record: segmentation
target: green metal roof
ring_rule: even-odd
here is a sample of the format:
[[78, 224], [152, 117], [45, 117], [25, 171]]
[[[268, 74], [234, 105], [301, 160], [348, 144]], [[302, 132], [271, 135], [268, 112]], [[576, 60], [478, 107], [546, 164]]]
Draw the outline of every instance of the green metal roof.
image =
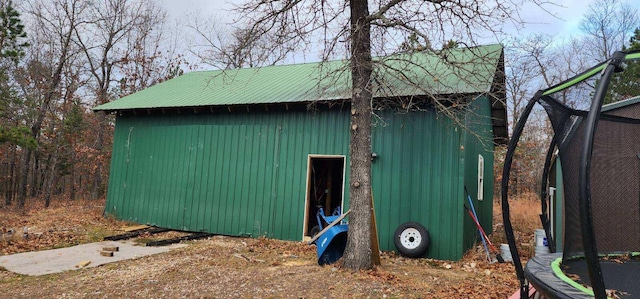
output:
[[604, 105], [603, 105], [602, 109], [603, 113], [605, 111], [609, 111], [624, 107], [635, 104], [640, 102], [640, 96], [636, 96], [628, 99], [611, 103]]
[[[143, 109], [213, 106], [265, 104], [323, 101], [351, 98], [351, 81], [347, 60], [311, 63], [228, 70], [205, 71], [188, 73], [111, 102], [95, 107], [94, 111], [108, 111]], [[499, 66], [503, 48], [499, 44], [479, 47], [448, 50], [444, 59], [440, 56], [430, 53], [419, 53], [395, 55], [375, 59], [376, 87], [374, 97], [391, 97], [436, 94], [468, 94], [489, 92]]]

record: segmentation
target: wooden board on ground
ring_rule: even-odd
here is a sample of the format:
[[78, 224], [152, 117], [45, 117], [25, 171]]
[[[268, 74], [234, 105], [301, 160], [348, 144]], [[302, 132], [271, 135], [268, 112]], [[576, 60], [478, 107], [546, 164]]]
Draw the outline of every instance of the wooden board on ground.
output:
[[114, 253], [113, 251], [101, 251], [100, 254], [102, 256], [109, 257], [113, 257]]
[[123, 231], [128, 232], [144, 229], [151, 227], [147, 225], [136, 225], [138, 226], [133, 226], [125, 227], [122, 229]]
[[105, 246], [104, 248], [103, 246], [103, 251], [107, 251], [114, 252], [119, 251], [119, 247], [117, 246]]
[[379, 243], [375, 213], [373, 194], [373, 190], [372, 189], [371, 204], [371, 226], [370, 230], [371, 242], [372, 257], [374, 265], [381, 265], [381, 259], [380, 254]]
[[325, 232], [329, 229], [337, 224], [345, 218], [351, 211], [352, 210], [348, 210], [347, 212], [342, 214], [341, 216], [334, 221], [328, 225], [318, 233], [309, 241], [308, 240], [308, 244], [311, 244], [316, 240]]

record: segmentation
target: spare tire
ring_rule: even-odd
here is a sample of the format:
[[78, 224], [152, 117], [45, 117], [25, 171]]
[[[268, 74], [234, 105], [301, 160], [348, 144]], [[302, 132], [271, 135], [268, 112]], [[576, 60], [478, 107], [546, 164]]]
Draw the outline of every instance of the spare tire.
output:
[[394, 234], [394, 244], [399, 253], [407, 257], [415, 258], [416, 257], [422, 257], [428, 248], [430, 239], [429, 234], [426, 228], [417, 222], [407, 222], [400, 225], [396, 230]]

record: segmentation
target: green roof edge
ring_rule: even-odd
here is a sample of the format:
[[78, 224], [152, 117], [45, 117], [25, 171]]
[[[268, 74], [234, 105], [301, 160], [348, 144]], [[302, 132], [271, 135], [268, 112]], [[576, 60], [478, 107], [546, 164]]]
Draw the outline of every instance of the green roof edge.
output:
[[603, 105], [602, 110], [603, 111], [609, 111], [613, 110], [627, 106], [638, 103], [640, 102], [640, 96], [636, 96], [631, 98]]
[[[329, 86], [327, 93], [317, 98], [317, 92], [325, 92], [318, 87], [322, 82], [323, 78], [319, 79], [316, 89], [309, 89], [312, 83], [305, 82], [305, 86], [297, 88], [287, 86], [284, 91], [265, 83], [266, 78], [260, 78], [268, 94], [262, 95], [259, 102], [251, 102], [252, 96], [245, 96], [236, 103], [227, 99], [236, 96], [228, 91], [218, 92], [222, 89], [238, 89], [238, 87], [229, 87], [219, 82], [213, 87], [203, 83], [203, 76], [223, 76], [243, 73], [244, 78], [248, 83], [252, 76], [264, 72], [272, 73], [285, 67], [287, 71], [300, 71], [305, 77], [317, 70], [320, 78], [324, 75], [318, 71], [320, 66], [329, 72], [343, 68], [349, 60], [334, 60], [322, 62], [310, 62], [304, 63], [228, 70], [196, 71], [159, 83], [143, 90], [116, 100], [93, 108], [94, 111], [103, 111], [107, 112], [123, 110], [171, 108], [264, 104], [301, 103], [319, 100], [349, 100], [351, 94], [345, 92], [344, 85]], [[460, 59], [472, 62], [473, 67], [486, 66], [483, 70], [488, 74], [485, 82], [480, 81], [467, 83], [463, 80], [451, 81], [457, 84], [462, 84], [455, 93], [468, 94], [470, 90], [480, 94], [484, 90], [478, 90], [474, 83], [487, 86], [491, 86], [495, 72], [500, 71], [498, 67], [504, 48], [500, 43], [482, 46], [454, 49], [463, 55]], [[438, 71], [444, 72], [444, 79], [455, 79], [455, 69], [449, 66], [443, 66], [440, 59], [434, 54], [427, 53], [410, 57], [424, 63], [434, 63], [441, 69], [432, 71], [434, 75], [439, 75]], [[399, 90], [412, 91], [405, 89], [408, 84], [393, 78], [399, 85], [392, 86]], [[476, 56], [487, 55], [492, 59], [478, 62], [473, 61]], [[435, 76], [433, 81], [437, 83], [429, 83], [428, 78], [419, 78], [424, 82], [441, 88], [447, 84], [439, 86]], [[293, 73], [292, 85], [305, 80], [297, 77]], [[187, 93], [170, 94], [180, 88], [187, 89]], [[418, 74], [427, 74], [417, 66], [414, 70]], [[392, 91], [391, 96], [405, 96], [402, 94], [395, 94]], [[162, 99], [172, 97], [179, 99], [172, 102], [171, 99]], [[251, 90], [252, 93], [259, 93], [263, 90]], [[207, 93], [207, 89], [214, 91], [213, 95]], [[266, 99], [270, 97], [277, 97], [284, 94], [281, 98]], [[279, 75], [279, 77], [286, 77], [291, 74]], [[390, 57], [390, 56], [373, 58], [378, 59]], [[412, 93], [409, 95], [421, 95], [418, 93]], [[337, 83], [344, 78], [337, 78]], [[303, 88], [307, 88], [307, 93], [304, 92]], [[454, 85], [450, 90], [456, 90]], [[222, 96], [225, 100], [218, 100]], [[479, 52], [473, 52], [479, 48]], [[422, 68], [427, 69], [430, 65]], [[434, 93], [438, 92], [437, 87]], [[138, 105], [134, 103], [143, 103]]]

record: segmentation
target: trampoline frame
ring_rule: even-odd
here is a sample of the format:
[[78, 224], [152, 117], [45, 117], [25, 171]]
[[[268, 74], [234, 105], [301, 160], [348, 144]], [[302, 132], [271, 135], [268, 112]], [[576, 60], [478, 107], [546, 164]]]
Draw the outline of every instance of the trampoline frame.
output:
[[[591, 161], [594, 137], [601, 114], [602, 105], [612, 77], [614, 73], [622, 71], [623, 62], [630, 59], [640, 59], [640, 51], [618, 51], [607, 61], [599, 64], [565, 81], [544, 90], [539, 90], [525, 107], [515, 127], [508, 145], [503, 171], [501, 186], [501, 197], [503, 220], [505, 233], [513, 260], [517, 278], [520, 284], [520, 298], [528, 298], [529, 284], [524, 274], [524, 269], [516, 245], [516, 241], [511, 223], [508, 199], [508, 192], [511, 166], [517, 145], [529, 116], [535, 105], [543, 97], [566, 89], [601, 73], [585, 122], [584, 142], [580, 154], [579, 179], [579, 214], [583, 248], [588, 270], [589, 278], [595, 298], [607, 298], [602, 269], [600, 263], [593, 224], [590, 182]], [[553, 155], [553, 150], [557, 142], [555, 133], [545, 161], [541, 194], [542, 208], [541, 221], [550, 245], [554, 243], [551, 235], [546, 210], [547, 183], [545, 179], [548, 175], [548, 166], [551, 162]], [[553, 244], [549, 251], [556, 252]]]

